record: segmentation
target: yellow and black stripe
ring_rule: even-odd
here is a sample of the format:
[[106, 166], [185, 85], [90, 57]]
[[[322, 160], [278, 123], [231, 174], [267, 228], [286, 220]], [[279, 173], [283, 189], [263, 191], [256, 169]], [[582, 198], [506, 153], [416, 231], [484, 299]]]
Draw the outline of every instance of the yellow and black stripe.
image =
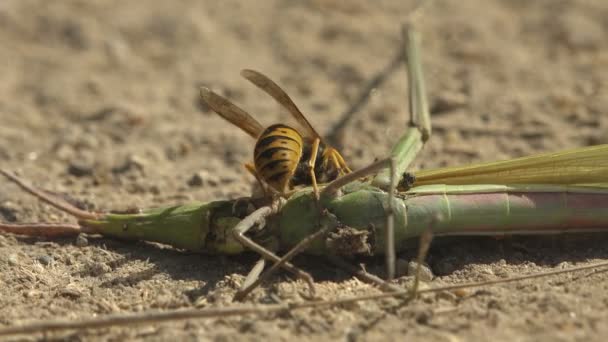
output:
[[280, 193], [285, 193], [289, 187], [289, 183], [297, 168], [303, 153], [303, 139], [299, 132], [288, 126], [281, 124], [276, 124], [267, 128], [257, 140], [254, 151], [254, 163], [257, 174], [269, 185]]

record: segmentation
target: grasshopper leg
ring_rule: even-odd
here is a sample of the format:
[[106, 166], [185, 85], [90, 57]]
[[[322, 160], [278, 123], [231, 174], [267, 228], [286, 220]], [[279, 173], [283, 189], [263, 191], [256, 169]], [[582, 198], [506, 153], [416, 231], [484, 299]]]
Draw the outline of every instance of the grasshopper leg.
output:
[[[409, 113], [410, 117], [406, 131], [398, 140], [393, 147], [391, 151], [391, 155], [396, 161], [396, 174], [400, 175], [404, 174], [406, 169], [408, 168], [430, 137], [432, 133], [428, 103], [423, 71], [420, 55], [420, 40], [419, 36], [409, 23], [402, 26], [404, 54], [406, 58], [408, 82], [409, 102]], [[384, 189], [388, 188], [391, 176], [390, 170], [386, 169], [375, 176], [373, 184]]]
[[326, 196], [330, 197], [335, 195], [342, 187], [359, 179], [368, 176], [373, 175], [380, 171], [385, 169], [390, 166], [390, 162], [391, 158], [387, 158], [375, 162], [363, 168], [356, 170], [341, 177], [329, 183], [321, 192], [321, 197]]
[[396, 162], [394, 158], [389, 158], [389, 169], [391, 173], [391, 179], [388, 194], [388, 202], [386, 210], [386, 238], [385, 251], [387, 275], [387, 280], [393, 280], [395, 273], [395, 259], [396, 261], [395, 252], [394, 225], [394, 195], [397, 183]]
[[[270, 215], [274, 214], [278, 211], [278, 206], [265, 206], [258, 209], [248, 216], [239, 222], [233, 231], [234, 236], [240, 243], [261, 255], [264, 259], [275, 262], [279, 262], [281, 259], [269, 250], [258, 244], [246, 236], [245, 233], [250, 229]], [[292, 273], [303, 280], [308, 284], [311, 295], [314, 296], [315, 291], [313, 278], [310, 274], [296, 267], [292, 263], [285, 262], [282, 266], [284, 269]], [[236, 295], [234, 299], [238, 299]]]
[[280, 267], [282, 267], [298, 254], [304, 250], [314, 241], [328, 232], [331, 227], [329, 225], [322, 227], [316, 232], [303, 239], [295, 246], [277, 261], [265, 272], [258, 278], [242, 287], [237, 293], [234, 298], [236, 300], [242, 300], [262, 282], [275, 272]]
[[375, 174], [381, 170], [388, 169], [390, 173], [388, 193], [388, 201], [386, 209], [386, 249], [385, 253], [386, 257], [387, 277], [390, 281], [394, 277], [395, 269], [394, 225], [394, 195], [396, 188], [397, 179], [396, 172], [396, 162], [394, 157], [390, 157], [373, 163], [361, 169], [355, 171], [335, 180], [327, 185], [323, 190], [321, 196], [334, 196], [340, 188], [360, 178]]
[[[397, 175], [404, 174], [416, 155], [422, 148], [431, 135], [431, 125], [425, 86], [419, 52], [419, 37], [410, 25], [406, 24], [402, 29], [405, 55], [408, 69], [409, 89], [409, 104], [410, 118], [409, 127], [405, 133], [397, 142], [391, 152], [391, 157], [368, 166], [369, 170], [361, 174], [357, 171], [340, 178], [328, 185], [321, 194], [334, 194], [343, 186], [353, 180], [369, 174], [377, 173], [374, 179], [373, 184], [389, 191], [387, 211], [386, 261], [387, 267], [387, 278], [391, 280], [394, 276], [395, 255], [394, 242], [394, 221], [393, 202]], [[415, 178], [405, 176], [407, 182]]]
[[[265, 279], [269, 277], [277, 268], [285, 265], [289, 265], [288, 261], [304, 250], [314, 241], [327, 233], [331, 226], [320, 227], [318, 231], [310, 235], [301, 241], [289, 251], [284, 256], [278, 260], [272, 260], [275, 264], [248, 286], [244, 286], [235, 296], [235, 300], [241, 300]], [[345, 175], [333, 181], [321, 192], [321, 196], [332, 196], [343, 186], [360, 178], [371, 175], [386, 167], [394, 164], [391, 157], [374, 163], [364, 168]], [[392, 210], [393, 195], [389, 195], [389, 203], [387, 211], [387, 219], [392, 227], [393, 218]], [[393, 252], [392, 263], [392, 269], [394, 274], [394, 254]], [[392, 249], [394, 252], [394, 245]]]
[[[237, 298], [237, 295], [245, 289], [251, 288], [255, 288], [256, 285], [252, 285], [260, 280], [260, 275], [264, 269], [266, 263], [265, 263], [265, 258], [261, 257], [252, 268], [241, 287], [233, 299], [238, 301], [242, 298]], [[245, 296], [241, 297], [244, 298]]]

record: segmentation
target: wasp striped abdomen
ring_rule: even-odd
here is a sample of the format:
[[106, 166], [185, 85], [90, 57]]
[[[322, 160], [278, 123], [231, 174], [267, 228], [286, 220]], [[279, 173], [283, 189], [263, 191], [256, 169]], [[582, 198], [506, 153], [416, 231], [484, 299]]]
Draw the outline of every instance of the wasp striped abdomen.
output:
[[267, 184], [280, 193], [285, 193], [289, 187], [289, 183], [297, 168], [303, 152], [303, 139], [299, 132], [288, 126], [281, 124], [276, 124], [266, 128], [257, 140], [254, 151], [254, 163], [256, 172]]

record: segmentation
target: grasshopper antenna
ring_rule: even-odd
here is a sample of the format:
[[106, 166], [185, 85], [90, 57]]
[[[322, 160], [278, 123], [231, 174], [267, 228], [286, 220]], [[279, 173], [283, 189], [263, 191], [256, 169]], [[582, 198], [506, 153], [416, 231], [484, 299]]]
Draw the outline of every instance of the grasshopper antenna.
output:
[[14, 234], [38, 237], [43, 236], [49, 238], [53, 238], [70, 236], [74, 236], [85, 231], [77, 224], [48, 223], [12, 224], [0, 222], [0, 231]]
[[23, 190], [31, 194], [40, 200], [79, 219], [86, 220], [94, 220], [99, 218], [99, 214], [94, 213], [80, 209], [57, 197], [49, 194], [44, 191], [26, 183], [26, 181], [10, 172], [0, 168], [0, 173], [10, 181], [16, 184]]

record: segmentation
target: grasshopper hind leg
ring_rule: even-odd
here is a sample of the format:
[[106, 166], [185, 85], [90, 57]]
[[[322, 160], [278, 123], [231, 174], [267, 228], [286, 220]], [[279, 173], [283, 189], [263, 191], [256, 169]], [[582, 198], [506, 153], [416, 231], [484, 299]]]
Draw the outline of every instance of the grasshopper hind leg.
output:
[[[243, 245], [254, 251], [267, 260], [271, 261], [297, 276], [308, 284], [310, 293], [314, 298], [315, 292], [314, 281], [310, 274], [296, 267], [290, 263], [285, 261], [281, 262], [282, 259], [269, 250], [255, 242], [245, 235], [250, 229], [257, 225], [262, 223], [269, 216], [276, 214], [280, 208], [280, 200], [274, 203], [270, 206], [265, 206], [259, 208], [239, 222], [235, 227], [233, 231], [233, 237]], [[264, 265], [262, 262], [258, 262], [247, 277], [244, 289], [250, 290], [245, 293], [243, 289], [235, 295], [234, 300], [242, 300], [254, 287], [252, 283], [258, 284], [257, 279]]]

